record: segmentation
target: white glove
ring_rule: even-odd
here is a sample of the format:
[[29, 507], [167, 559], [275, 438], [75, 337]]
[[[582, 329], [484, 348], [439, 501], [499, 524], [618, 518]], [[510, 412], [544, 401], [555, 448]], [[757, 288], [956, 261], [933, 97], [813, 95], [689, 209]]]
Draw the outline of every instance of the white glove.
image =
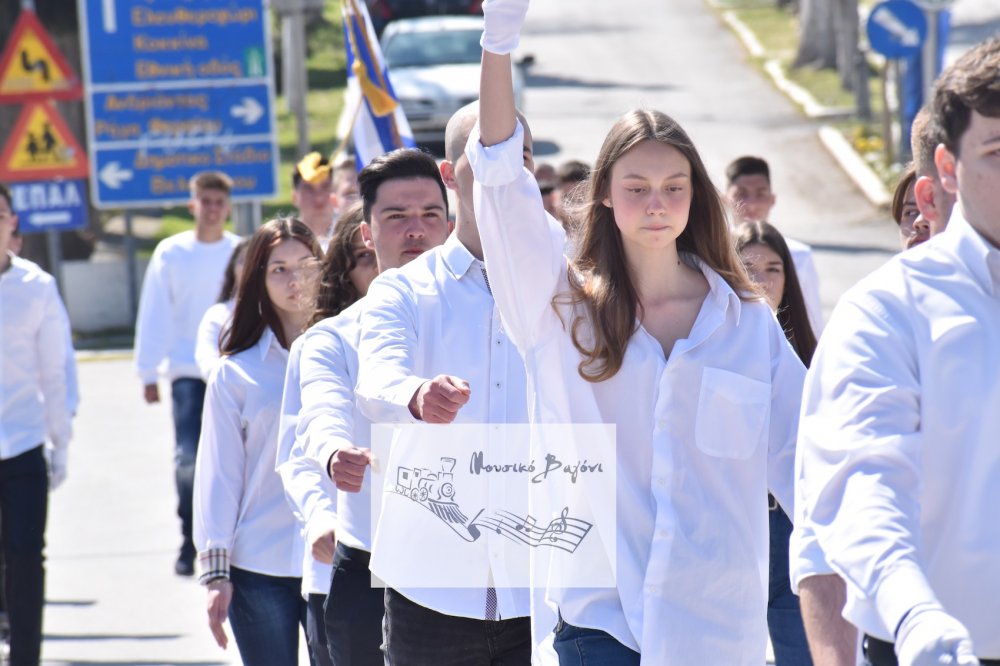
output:
[[944, 665], [967, 666], [978, 666], [979, 662], [975, 656], [971, 639], [967, 630], [960, 622], [948, 614], [938, 604], [927, 604], [918, 606], [911, 610], [900, 625], [895, 642], [895, 649], [900, 666], [939, 666]]
[[499, 55], [509, 54], [518, 46], [521, 28], [528, 10], [529, 0], [486, 0], [483, 6], [483, 10], [485, 18], [484, 30], [481, 40], [481, 46], [486, 50]]
[[49, 489], [53, 490], [60, 486], [65, 480], [67, 475], [68, 451], [66, 447], [46, 449], [49, 466]]

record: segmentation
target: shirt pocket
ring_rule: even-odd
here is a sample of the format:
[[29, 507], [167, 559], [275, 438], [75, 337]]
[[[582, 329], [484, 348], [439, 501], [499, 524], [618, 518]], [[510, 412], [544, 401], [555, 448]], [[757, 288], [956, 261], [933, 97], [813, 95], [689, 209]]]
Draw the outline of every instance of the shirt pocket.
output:
[[769, 384], [726, 370], [711, 367], [703, 369], [695, 426], [695, 438], [698, 449], [710, 456], [734, 459], [746, 459], [751, 456], [766, 433], [769, 425], [771, 392]]

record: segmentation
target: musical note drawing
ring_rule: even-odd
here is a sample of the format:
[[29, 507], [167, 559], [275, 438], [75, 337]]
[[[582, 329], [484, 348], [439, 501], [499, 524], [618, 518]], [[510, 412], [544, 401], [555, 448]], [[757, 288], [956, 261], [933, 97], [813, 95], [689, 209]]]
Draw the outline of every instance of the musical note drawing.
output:
[[441, 470], [436, 472], [426, 468], [397, 467], [396, 485], [385, 491], [403, 496], [426, 508], [464, 540], [470, 542], [476, 541], [481, 536], [480, 527], [490, 530], [496, 534], [531, 547], [554, 547], [569, 553], [574, 553], [594, 525], [582, 519], [570, 517], [568, 505], [543, 528], [539, 527], [535, 518], [529, 514], [522, 517], [508, 511], [500, 510], [490, 516], [482, 517], [485, 509], [480, 509], [472, 519], [468, 519], [455, 499], [454, 474], [455, 458], [441, 457]]

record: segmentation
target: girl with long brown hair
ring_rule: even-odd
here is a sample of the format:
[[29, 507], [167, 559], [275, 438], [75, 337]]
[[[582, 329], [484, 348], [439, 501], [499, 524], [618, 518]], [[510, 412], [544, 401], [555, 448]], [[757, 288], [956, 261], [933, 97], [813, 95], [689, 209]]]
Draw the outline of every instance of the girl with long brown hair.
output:
[[[522, 128], [514, 113], [509, 53], [517, 43], [528, 0], [490, 0], [486, 5], [479, 127], [471, 136], [466, 151], [476, 177], [476, 208], [490, 282], [508, 333], [526, 362], [534, 423], [613, 423], [616, 428], [616, 527], [613, 535], [596, 526], [608, 562], [615, 562], [615, 587], [561, 588], [547, 584], [552, 576], [587, 565], [568, 556], [554, 556], [546, 571], [532, 571], [543, 592], [532, 607], [536, 642], [554, 632], [553, 643], [560, 664], [758, 664], [764, 662], [767, 638], [765, 614], [768, 546], [766, 495], [769, 486], [786, 507], [791, 508], [795, 435], [804, 369], [767, 306], [758, 295], [732, 245], [722, 203], [691, 140], [677, 122], [659, 111], [631, 111], [617, 121], [605, 139], [590, 177], [576, 258], [562, 256], [563, 235], [545, 215], [535, 178], [521, 167]], [[613, 498], [592, 498], [595, 507]]]
[[223, 649], [229, 642], [222, 625], [228, 616], [244, 664], [297, 664], [299, 625], [305, 626], [306, 607], [300, 592], [302, 571], [303, 543], [297, 522], [286, 500], [280, 477], [275, 470], [279, 409], [290, 345], [306, 326], [313, 297], [309, 292], [322, 254], [313, 233], [298, 219], [282, 218], [265, 223], [252, 237], [248, 245], [231, 324], [223, 334], [221, 362], [213, 369], [208, 385], [195, 475], [194, 530], [202, 581], [208, 588], [208, 620], [215, 640]]

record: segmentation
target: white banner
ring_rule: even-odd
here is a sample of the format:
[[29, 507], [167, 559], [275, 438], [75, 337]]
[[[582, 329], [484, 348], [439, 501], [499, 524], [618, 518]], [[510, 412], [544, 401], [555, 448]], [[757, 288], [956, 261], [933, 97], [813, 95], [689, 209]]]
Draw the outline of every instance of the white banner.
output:
[[615, 427], [607, 424], [569, 425], [485, 424], [419, 425], [374, 425], [372, 431], [372, 510], [373, 522], [371, 571], [385, 584], [395, 588], [446, 587], [611, 587], [615, 586], [616, 484]]

